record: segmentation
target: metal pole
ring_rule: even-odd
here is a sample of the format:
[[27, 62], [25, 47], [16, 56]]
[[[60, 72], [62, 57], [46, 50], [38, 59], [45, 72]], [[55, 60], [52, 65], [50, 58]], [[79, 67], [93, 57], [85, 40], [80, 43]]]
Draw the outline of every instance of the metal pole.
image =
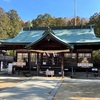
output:
[[74, 0], [74, 13], [75, 25], [76, 27], [76, 0]]

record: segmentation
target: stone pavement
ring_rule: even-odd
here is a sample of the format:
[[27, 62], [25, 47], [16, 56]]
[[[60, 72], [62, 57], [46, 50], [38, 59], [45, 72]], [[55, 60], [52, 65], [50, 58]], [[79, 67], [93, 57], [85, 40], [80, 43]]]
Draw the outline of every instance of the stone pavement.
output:
[[[62, 78], [60, 77], [36, 77], [32, 76], [34, 77], [29, 77], [29, 80], [25, 81], [21, 81], [16, 84], [16, 85], [8, 87], [8, 88], [1, 90], [0, 91], [0, 100], [52, 100], [53, 97], [57, 91], [62, 81]], [[25, 76], [24, 78], [20, 77], [4, 77], [0, 76], [0, 79], [22, 79], [24, 80]]]
[[59, 89], [56, 94], [53, 98], [52, 100], [100, 100], [100, 78], [96, 79], [95, 78], [93, 79], [76, 79], [66, 78], [66, 76], [63, 80], [63, 81]]

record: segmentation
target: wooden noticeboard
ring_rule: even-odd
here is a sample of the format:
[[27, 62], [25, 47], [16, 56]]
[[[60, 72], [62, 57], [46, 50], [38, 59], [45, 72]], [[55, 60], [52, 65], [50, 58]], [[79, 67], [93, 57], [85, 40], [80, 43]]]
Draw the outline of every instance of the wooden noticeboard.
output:
[[13, 62], [12, 65], [15, 66], [19, 66], [19, 67], [27, 65], [26, 64], [26, 62]]

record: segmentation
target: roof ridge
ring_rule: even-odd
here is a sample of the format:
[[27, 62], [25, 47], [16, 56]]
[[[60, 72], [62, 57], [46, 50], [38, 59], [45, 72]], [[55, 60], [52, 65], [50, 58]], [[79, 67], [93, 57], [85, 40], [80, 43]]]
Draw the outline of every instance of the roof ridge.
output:
[[[49, 28], [51, 29], [53, 30], [62, 29], [60, 30], [65, 29], [87, 29], [91, 28], [91, 26], [81, 25], [79, 26], [50, 26]], [[22, 29], [25, 31], [40, 30], [44, 30], [48, 29], [48, 27], [34, 27], [29, 28], [31, 29], [27, 28]]]

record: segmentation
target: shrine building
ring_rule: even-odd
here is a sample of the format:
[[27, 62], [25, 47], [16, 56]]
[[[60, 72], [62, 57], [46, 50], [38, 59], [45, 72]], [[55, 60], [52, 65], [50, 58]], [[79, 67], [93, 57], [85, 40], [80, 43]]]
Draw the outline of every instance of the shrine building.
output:
[[59, 75], [66, 76], [68, 71], [73, 72], [73, 70], [78, 71], [83, 71], [87, 68], [91, 69], [93, 67], [92, 54], [93, 50], [97, 50], [100, 49], [100, 38], [97, 38], [94, 33], [94, 29], [92, 27], [88, 26], [84, 26], [76, 27], [78, 26], [71, 27], [64, 26], [60, 27], [51, 27], [47, 28], [47, 27], [34, 28], [24, 29], [20, 31], [18, 35], [13, 38], [4, 40], [2, 40], [0, 46], [0, 50], [16, 50], [16, 62], [21, 62], [25, 61], [28, 63], [22, 68], [31, 71], [32, 71], [38, 75], [42, 73], [48, 69], [49, 70], [54, 71], [54, 75]]

